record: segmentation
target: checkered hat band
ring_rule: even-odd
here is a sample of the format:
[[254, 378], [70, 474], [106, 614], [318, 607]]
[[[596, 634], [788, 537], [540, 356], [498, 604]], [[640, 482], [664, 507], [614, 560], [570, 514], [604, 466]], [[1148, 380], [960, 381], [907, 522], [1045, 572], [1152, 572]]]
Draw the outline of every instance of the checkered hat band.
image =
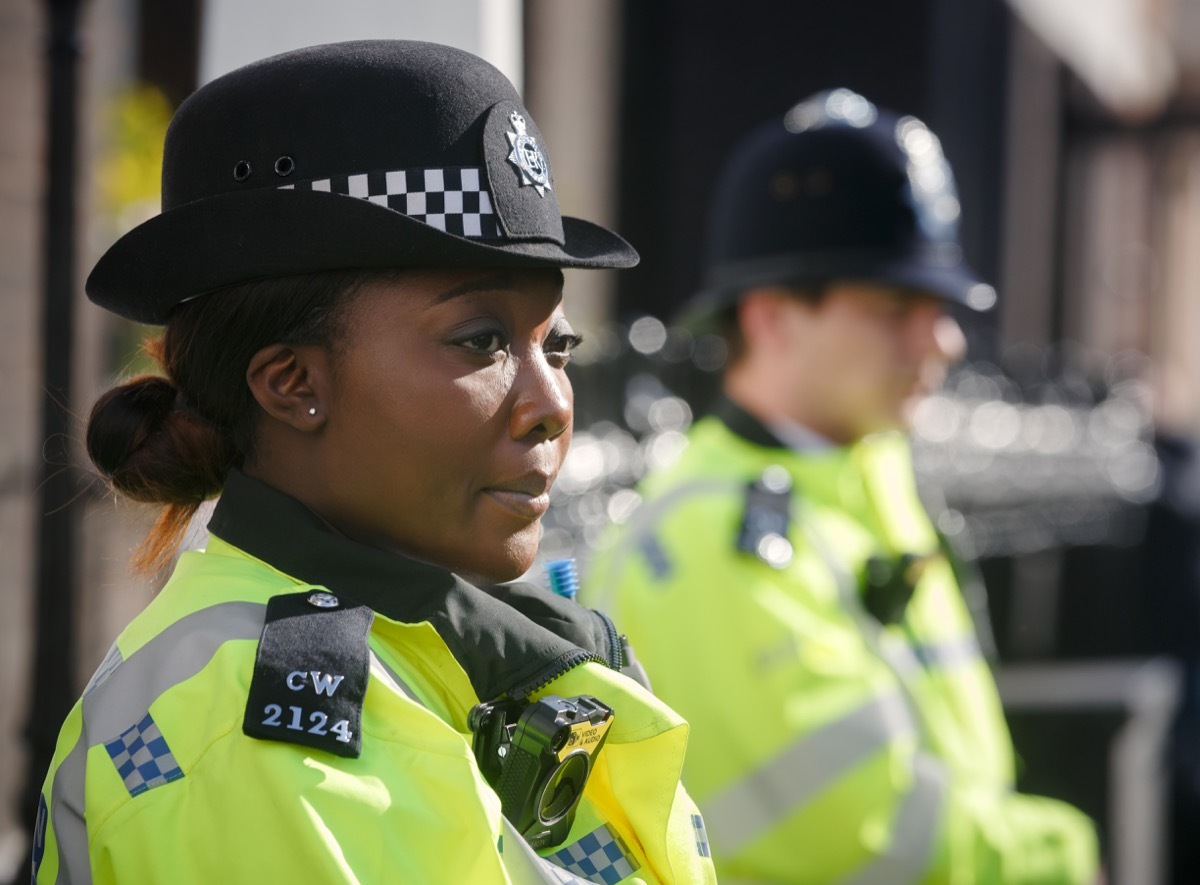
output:
[[113, 740], [104, 745], [131, 795], [136, 796], [148, 790], [185, 776], [161, 732], [148, 712], [140, 721]]
[[386, 207], [449, 233], [468, 238], [498, 239], [503, 237], [481, 169], [477, 167], [449, 167], [384, 171], [338, 176], [286, 185], [282, 189], [321, 191], [357, 197]]
[[608, 885], [614, 885], [634, 873], [640, 866], [614, 831], [609, 826], [604, 825], [571, 844], [546, 857], [551, 862], [588, 881]]

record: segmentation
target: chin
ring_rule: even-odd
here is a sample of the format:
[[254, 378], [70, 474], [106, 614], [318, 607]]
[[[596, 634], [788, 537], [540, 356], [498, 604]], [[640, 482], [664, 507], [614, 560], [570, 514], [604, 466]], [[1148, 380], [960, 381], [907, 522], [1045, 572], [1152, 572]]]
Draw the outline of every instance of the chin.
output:
[[457, 571], [463, 577], [478, 585], [486, 585], [504, 583], [518, 579], [528, 572], [535, 562], [540, 540], [540, 525], [535, 525], [536, 532], [524, 532], [508, 538], [501, 544], [496, 557], [473, 563], [473, 568]]
[[512, 582], [522, 578], [533, 564], [532, 559], [527, 567], [523, 568], [504, 569], [494, 568], [488, 568], [486, 572], [474, 572], [467, 570], [462, 571], [454, 570], [460, 577], [478, 587], [485, 587]]

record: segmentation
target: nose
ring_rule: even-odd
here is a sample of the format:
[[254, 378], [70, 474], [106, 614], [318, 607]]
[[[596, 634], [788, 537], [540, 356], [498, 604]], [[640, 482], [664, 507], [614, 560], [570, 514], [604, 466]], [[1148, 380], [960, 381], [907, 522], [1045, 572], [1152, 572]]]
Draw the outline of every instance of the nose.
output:
[[967, 344], [964, 332], [956, 320], [948, 314], [942, 313], [937, 319], [934, 329], [934, 337], [937, 343], [937, 349], [947, 363], [956, 363], [966, 356]]
[[573, 390], [564, 370], [552, 368], [540, 350], [534, 350], [522, 362], [515, 384], [515, 399], [510, 417], [510, 435], [517, 440], [532, 438], [539, 440], [556, 438], [572, 425], [573, 413]]

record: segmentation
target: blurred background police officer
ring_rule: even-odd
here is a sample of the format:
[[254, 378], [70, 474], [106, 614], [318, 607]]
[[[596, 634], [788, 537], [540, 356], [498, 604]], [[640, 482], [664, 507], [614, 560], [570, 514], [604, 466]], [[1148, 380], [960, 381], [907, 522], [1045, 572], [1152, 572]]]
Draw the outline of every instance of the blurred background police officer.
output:
[[1053, 799], [1015, 794], [1013, 750], [994, 684], [960, 587], [961, 568], [917, 498], [906, 437], [916, 406], [942, 383], [947, 367], [965, 354], [964, 334], [948, 310], [987, 310], [996, 294], [965, 265], [957, 237], [959, 206], [952, 177], [936, 136], [917, 119], [885, 113], [854, 92], [837, 90], [807, 99], [743, 140], [722, 172], [712, 213], [706, 287], [685, 309], [687, 323], [720, 327], [731, 348], [722, 397], [713, 414], [694, 425], [681, 460], [642, 482], [643, 505], [594, 559], [585, 580], [589, 601], [609, 607], [635, 643], [657, 691], [694, 725], [685, 777], [705, 816], [722, 881], [831, 882], [1087, 883], [1099, 875], [1093, 825], [1080, 811]]

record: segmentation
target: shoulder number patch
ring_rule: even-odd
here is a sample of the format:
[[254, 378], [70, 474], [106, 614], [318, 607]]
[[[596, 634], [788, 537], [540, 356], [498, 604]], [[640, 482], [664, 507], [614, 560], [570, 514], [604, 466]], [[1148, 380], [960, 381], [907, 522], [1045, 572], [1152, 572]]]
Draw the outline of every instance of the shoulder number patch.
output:
[[354, 759], [361, 754], [361, 715], [369, 674], [368, 636], [375, 613], [364, 605], [345, 602], [322, 590], [275, 596], [268, 602], [265, 622], [258, 649], [243, 726], [244, 733], [255, 738], [295, 743]]

